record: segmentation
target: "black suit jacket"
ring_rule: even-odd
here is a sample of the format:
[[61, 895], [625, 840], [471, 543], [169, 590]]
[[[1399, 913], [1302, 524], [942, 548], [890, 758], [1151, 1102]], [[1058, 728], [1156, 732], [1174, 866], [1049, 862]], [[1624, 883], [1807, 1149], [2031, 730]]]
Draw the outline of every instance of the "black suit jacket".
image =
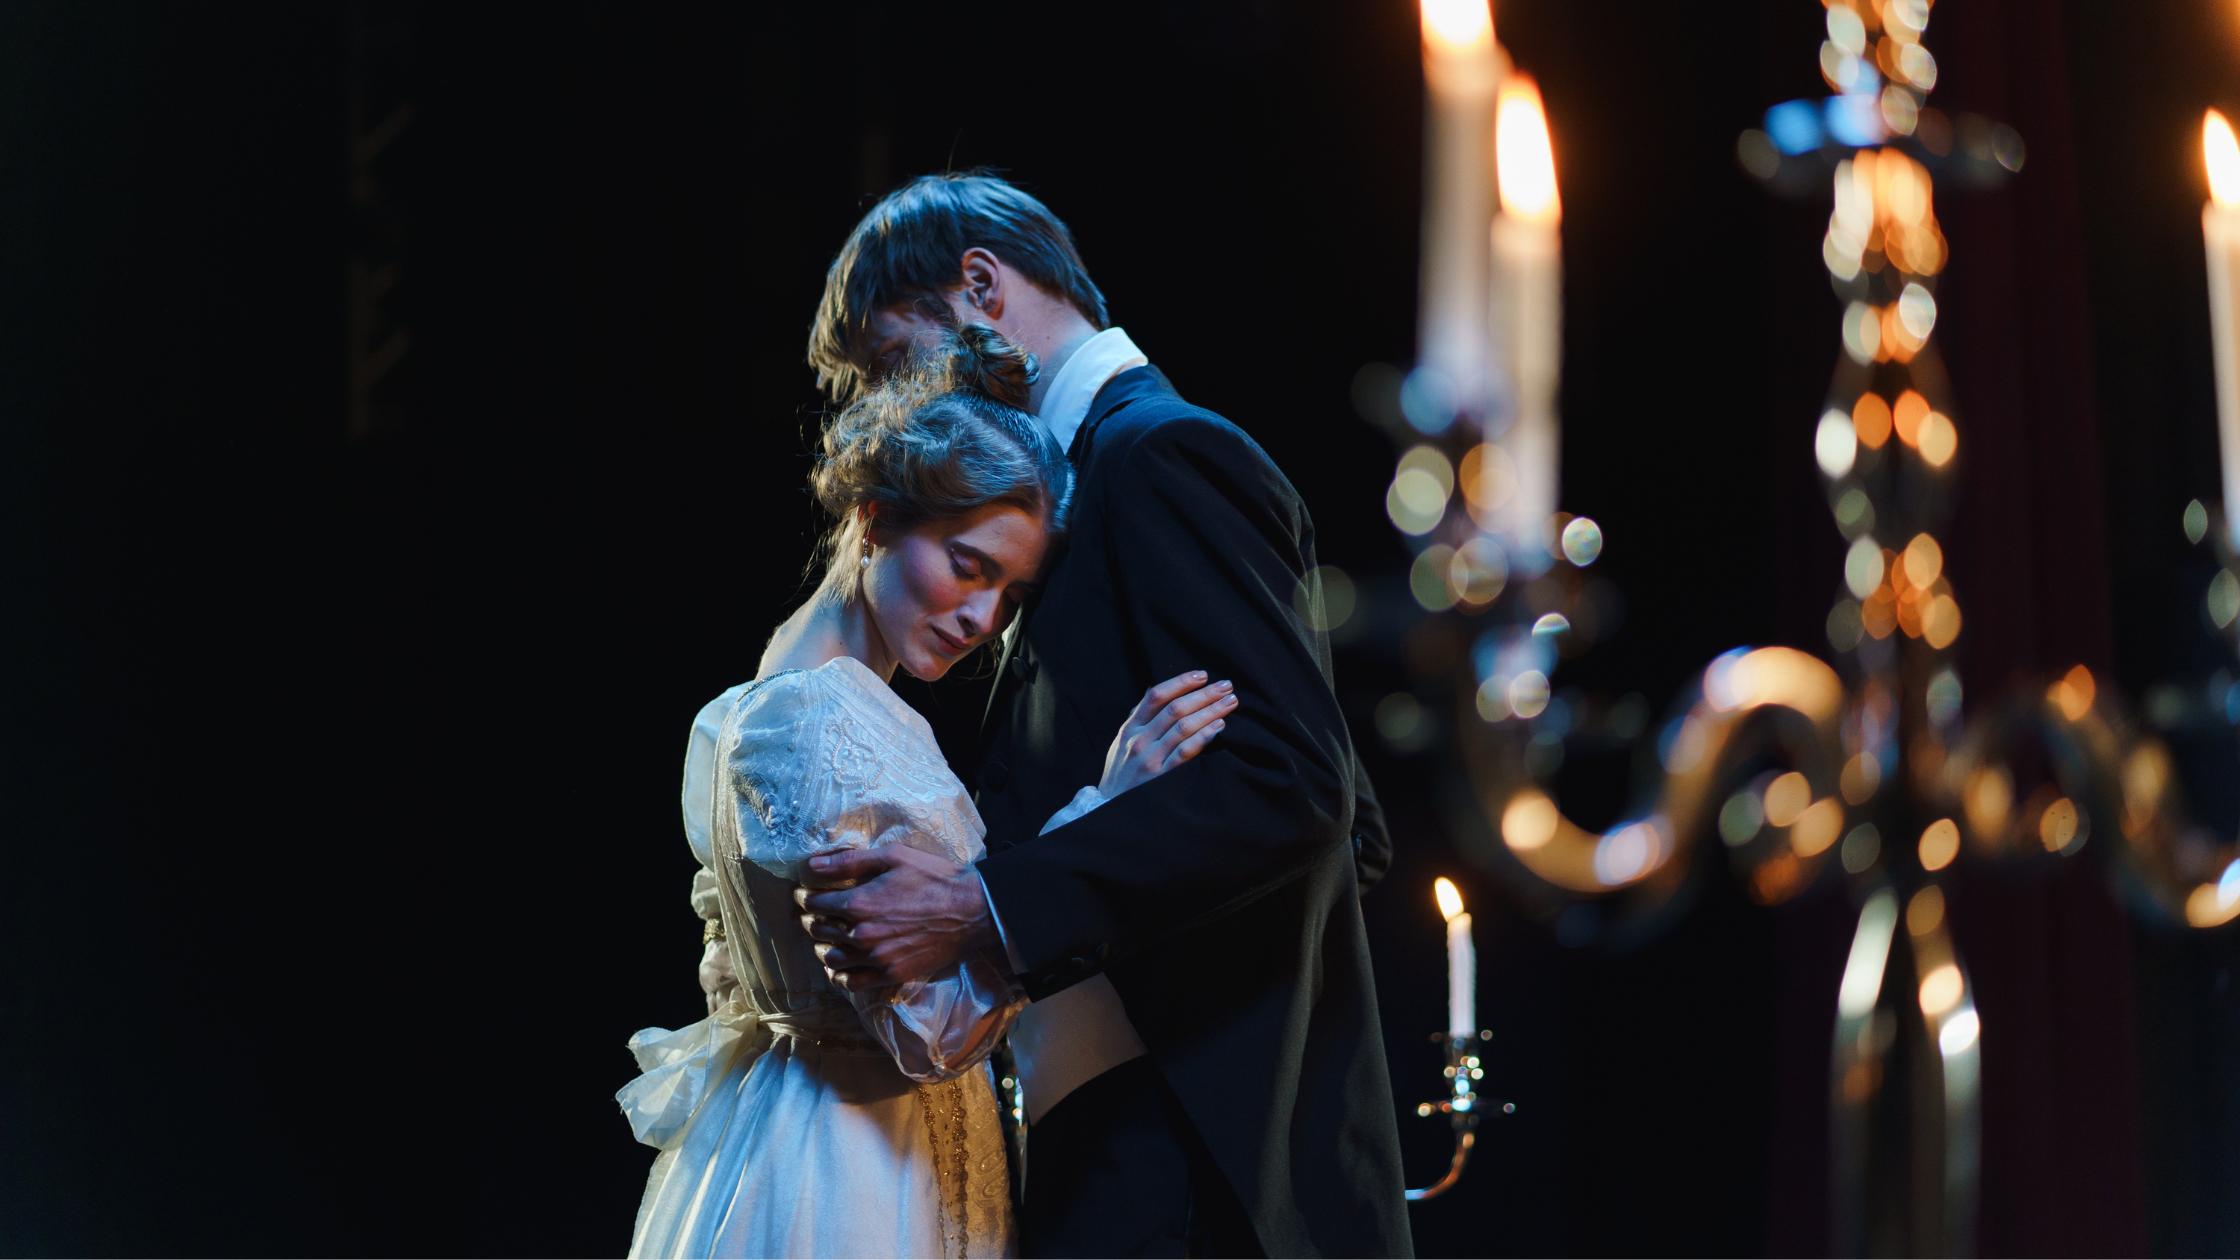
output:
[[[1390, 1083], [1357, 891], [1365, 874], [1383, 868], [1381, 821], [1365, 845], [1355, 844], [1357, 762], [1332, 689], [1327, 643], [1294, 609], [1294, 591], [1314, 560], [1313, 526], [1298, 494], [1262, 450], [1235, 425], [1181, 400], [1161, 373], [1147, 367], [1120, 373], [1099, 392], [1073, 446], [1078, 481], [1071, 535], [996, 682], [980, 786], [990, 852], [979, 867], [1033, 995], [1048, 994], [1101, 968], [1272, 1255], [1406, 1254], [1410, 1248]], [[1151, 683], [1196, 667], [1235, 681], [1241, 707], [1196, 759], [1042, 837], [1035, 833], [1081, 783], [1097, 781], [1112, 734]]]

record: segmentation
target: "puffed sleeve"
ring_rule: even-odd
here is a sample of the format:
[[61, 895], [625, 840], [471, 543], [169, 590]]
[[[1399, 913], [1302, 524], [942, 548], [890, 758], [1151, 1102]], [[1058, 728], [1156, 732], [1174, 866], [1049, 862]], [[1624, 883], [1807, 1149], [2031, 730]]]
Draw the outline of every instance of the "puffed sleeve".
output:
[[[775, 875], [798, 883], [806, 857], [819, 852], [905, 844], [967, 866], [984, 854], [984, 827], [964, 788], [942, 758], [929, 728], [876, 680], [836, 666], [772, 679], [743, 705], [727, 761], [737, 801], [742, 858]], [[848, 993], [863, 1025], [910, 1078], [928, 1083], [955, 1077], [982, 1061], [994, 1049], [1025, 1002], [1005, 967], [992, 960], [974, 960], [892, 990]], [[798, 921], [776, 929], [800, 934]]]
[[769, 1041], [736, 979], [729, 944], [722, 929], [724, 922], [710, 831], [718, 736], [738, 688], [705, 705], [694, 722], [686, 749], [681, 802], [683, 824], [688, 843], [700, 865], [692, 880], [690, 902], [695, 914], [713, 929], [704, 930], [699, 980], [706, 999], [707, 1017], [678, 1029], [650, 1027], [639, 1030], [627, 1043], [642, 1073], [617, 1092], [616, 1099], [639, 1141], [663, 1150], [673, 1150], [707, 1099], [721, 1092], [721, 1081], [746, 1069]]

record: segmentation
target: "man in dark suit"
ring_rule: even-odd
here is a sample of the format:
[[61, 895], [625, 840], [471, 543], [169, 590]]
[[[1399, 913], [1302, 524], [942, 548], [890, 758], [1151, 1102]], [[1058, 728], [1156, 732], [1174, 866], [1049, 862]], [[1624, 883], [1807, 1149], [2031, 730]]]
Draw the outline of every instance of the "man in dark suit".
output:
[[[1313, 523], [1292, 485], [1242, 429], [1184, 400], [1108, 316], [1066, 228], [1037, 201], [998, 178], [968, 174], [925, 177], [888, 196], [863, 219], [832, 266], [810, 348], [822, 385], [841, 398], [904, 357], [922, 330], [948, 318], [988, 323], [1037, 355], [1036, 414], [1071, 455], [1078, 477], [1066, 551], [1005, 643], [977, 777], [990, 854], [971, 870], [901, 846], [818, 858], [802, 899], [829, 968], [848, 987], [892, 985], [981, 952], [1005, 955], [1031, 1003], [1012, 1034], [1033, 1128], [1021, 1222], [1027, 1254], [1404, 1254], [1410, 1249], [1392, 1104], [1358, 892], [1383, 869], [1390, 847], [1332, 691], [1327, 643], [1306, 616], [1315, 562]], [[1240, 704], [1217, 739], [1194, 759], [1070, 822], [1037, 834], [1080, 785], [1098, 781], [1112, 728], [1152, 683], [1196, 668], [1233, 683]]]

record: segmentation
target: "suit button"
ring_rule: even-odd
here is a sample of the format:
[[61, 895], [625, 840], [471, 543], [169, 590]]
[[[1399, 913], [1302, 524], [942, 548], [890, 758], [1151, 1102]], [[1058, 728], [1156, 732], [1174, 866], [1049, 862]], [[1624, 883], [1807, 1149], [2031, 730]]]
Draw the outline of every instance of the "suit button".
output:
[[985, 766], [982, 776], [983, 786], [988, 789], [1001, 790], [1008, 781], [1008, 770], [1002, 763], [996, 763]]
[[1014, 658], [1011, 672], [1016, 680], [1022, 683], [1032, 682], [1038, 671], [1038, 661], [1031, 653], [1023, 653]]

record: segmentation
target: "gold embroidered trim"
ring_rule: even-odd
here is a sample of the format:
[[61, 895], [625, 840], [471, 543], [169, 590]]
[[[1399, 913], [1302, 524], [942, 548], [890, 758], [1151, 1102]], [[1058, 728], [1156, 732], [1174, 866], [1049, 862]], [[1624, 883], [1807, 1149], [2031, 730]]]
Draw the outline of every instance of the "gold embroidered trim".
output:
[[971, 1177], [967, 1148], [967, 1128], [962, 1079], [919, 1085], [916, 1090], [925, 1116], [938, 1180], [941, 1224], [947, 1256], [954, 1258], [965, 1257], [969, 1230]]

